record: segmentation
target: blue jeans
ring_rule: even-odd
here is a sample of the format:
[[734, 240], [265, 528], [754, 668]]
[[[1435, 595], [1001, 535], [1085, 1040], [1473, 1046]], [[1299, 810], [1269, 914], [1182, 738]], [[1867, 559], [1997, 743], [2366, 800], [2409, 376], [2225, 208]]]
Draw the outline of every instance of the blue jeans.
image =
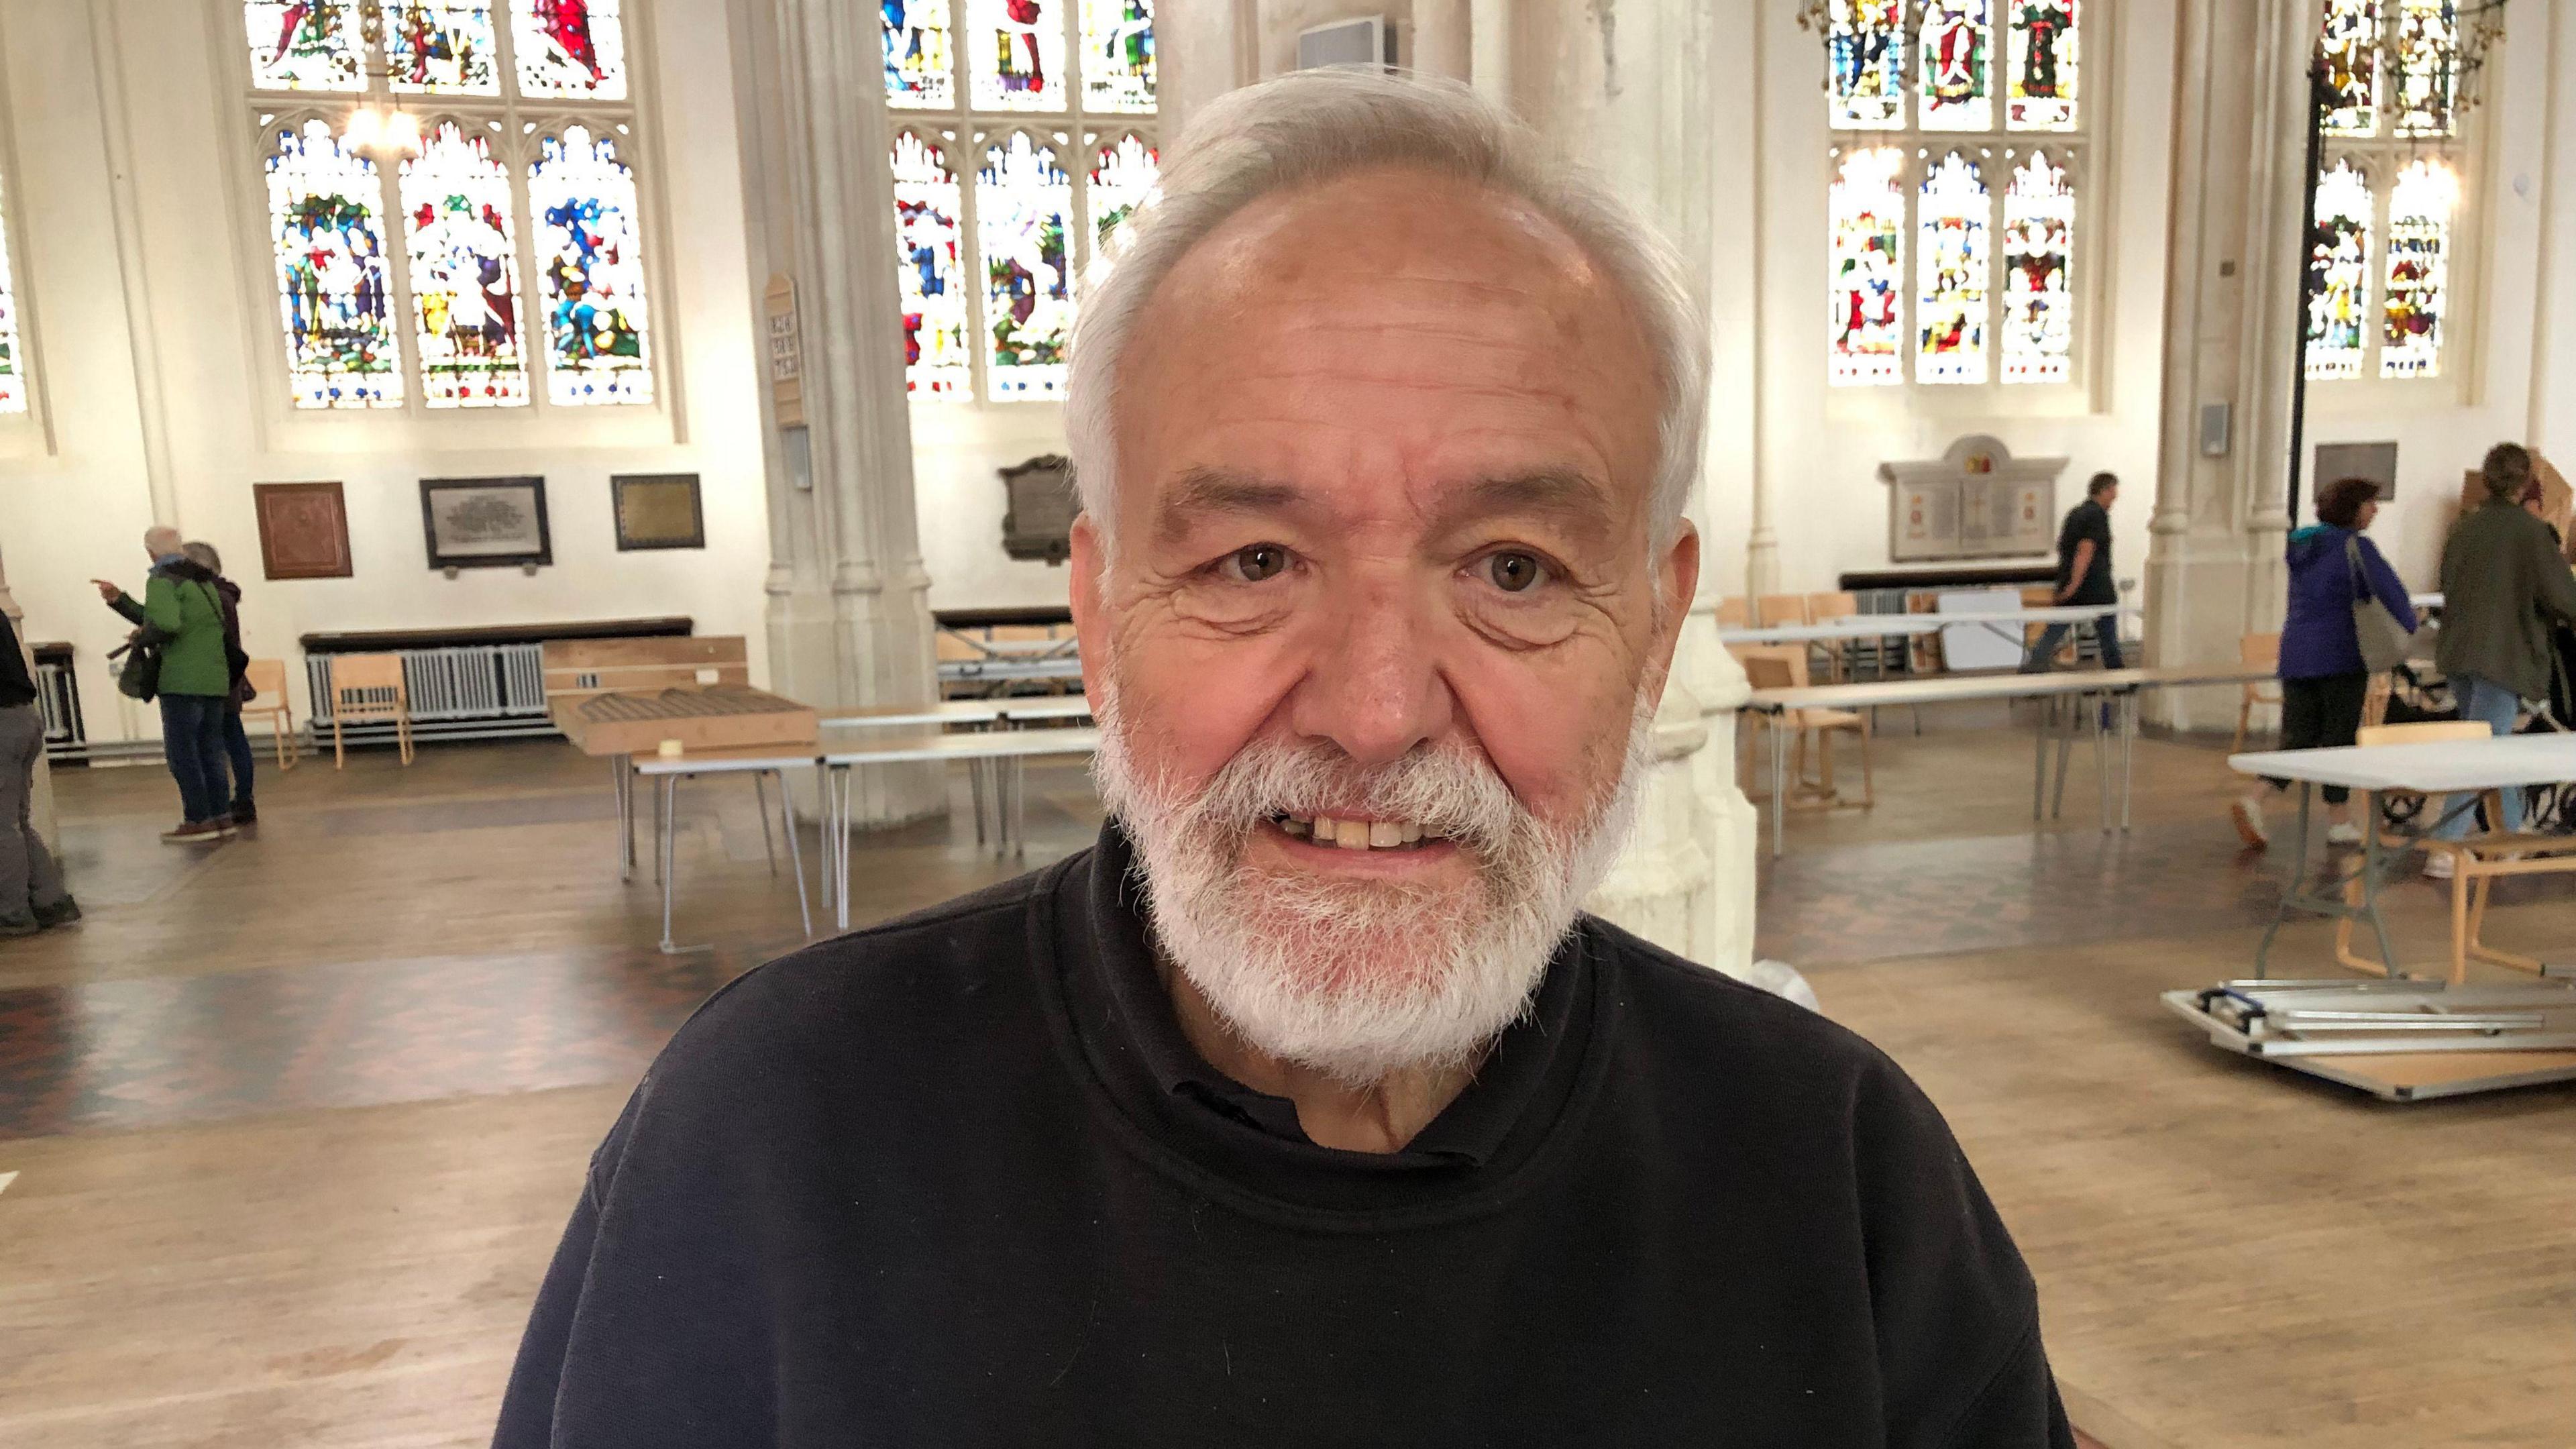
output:
[[254, 755], [238, 708], [227, 703], [223, 720], [224, 741], [231, 771], [231, 809], [237, 814], [248, 808], [254, 808]]
[[225, 753], [224, 724], [227, 702], [223, 697], [165, 693], [159, 696], [166, 760], [181, 793], [185, 820], [190, 823], [204, 822], [225, 814], [229, 783]]
[[[2487, 723], [2495, 736], [2509, 736], [2514, 730], [2521, 702], [2513, 690], [2491, 681], [2468, 675], [2454, 675], [2449, 682], [2462, 719]], [[2466, 837], [2474, 822], [2475, 808], [2465, 807], [2435, 830], [2436, 837], [2455, 840]], [[2519, 828], [2522, 816], [2518, 789], [2506, 788], [2500, 791], [2504, 817], [2495, 828], [2510, 831]], [[2442, 808], [2447, 811], [2457, 801], [2445, 796]]]
[[[2095, 628], [2103, 665], [2110, 669], [2124, 668], [2117, 615], [2106, 614], [2096, 622]], [[2025, 668], [2044, 667], [2055, 655], [2073, 625], [2065, 623], [2052, 623], [2045, 626], [2039, 640], [2032, 646], [2025, 659]]]

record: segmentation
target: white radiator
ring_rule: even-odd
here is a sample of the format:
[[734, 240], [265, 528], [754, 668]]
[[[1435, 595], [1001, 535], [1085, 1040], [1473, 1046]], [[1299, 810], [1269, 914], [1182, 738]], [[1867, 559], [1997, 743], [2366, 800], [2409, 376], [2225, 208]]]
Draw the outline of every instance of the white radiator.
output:
[[[541, 643], [492, 644], [392, 650], [402, 658], [415, 736], [469, 738], [550, 732], [553, 728], [544, 697]], [[332, 654], [320, 653], [306, 656], [313, 724], [327, 732], [333, 718]], [[392, 724], [371, 722], [347, 727], [350, 738], [390, 737]]]

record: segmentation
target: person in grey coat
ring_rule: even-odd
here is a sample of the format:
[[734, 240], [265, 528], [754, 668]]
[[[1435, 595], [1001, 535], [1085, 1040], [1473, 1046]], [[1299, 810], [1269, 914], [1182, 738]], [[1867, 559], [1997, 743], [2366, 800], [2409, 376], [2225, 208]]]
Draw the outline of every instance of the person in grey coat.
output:
[[34, 772], [43, 750], [43, 724], [36, 704], [37, 692], [12, 621], [0, 610], [0, 937], [26, 936], [79, 919], [81, 912], [66, 889], [57, 863], [31, 822]]
[[[2436, 659], [2464, 718], [2485, 722], [2497, 736], [2514, 732], [2522, 701], [2548, 698], [2554, 661], [2550, 633], [2553, 621], [2576, 624], [2576, 581], [2547, 524], [2518, 504], [2532, 477], [2531, 454], [2518, 444], [2499, 443], [2486, 454], [2481, 470], [2488, 497], [2458, 519], [2446, 544], [2440, 568], [2444, 602]], [[2436, 829], [2441, 838], [2460, 839], [2470, 830], [2470, 812], [2462, 809]], [[2519, 791], [2504, 790], [2502, 830], [2520, 827]], [[2451, 858], [2436, 854], [2427, 859], [2426, 874], [2441, 877], [2451, 874]]]

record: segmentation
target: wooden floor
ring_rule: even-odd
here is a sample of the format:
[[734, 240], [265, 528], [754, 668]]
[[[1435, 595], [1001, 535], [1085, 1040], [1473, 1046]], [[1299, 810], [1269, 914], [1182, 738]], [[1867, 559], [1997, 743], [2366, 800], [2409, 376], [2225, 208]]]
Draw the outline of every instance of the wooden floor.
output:
[[[652, 883], [616, 881], [604, 770], [554, 743], [427, 748], [408, 772], [380, 753], [263, 780], [259, 834], [203, 854], [158, 845], [175, 797], [156, 769], [59, 772], [71, 876], [90, 918], [74, 930], [0, 946], [0, 1180], [0, 1325], [0, 1445], [450, 1445], [484, 1440], [530, 1296], [595, 1143], [653, 1048], [706, 989], [798, 939], [793, 888], [769, 872], [748, 786], [706, 785], [683, 802], [678, 933], [717, 951], [664, 958]], [[1800, 814], [1762, 885], [1762, 948], [1807, 970], [1829, 1012], [1887, 1047], [1947, 1112], [2039, 1277], [2051, 1351], [2079, 1423], [2111, 1448], [2576, 1446], [2576, 1090], [2558, 1087], [2399, 1108], [2217, 1052], [2155, 1006], [2155, 992], [2242, 973], [2278, 886], [2260, 857], [2244, 857], [2219, 812], [2234, 785], [2209, 745], [2143, 744], [2137, 829], [2104, 838], [2081, 755], [2061, 822], [2030, 831], [2028, 743], [1997, 712], [1951, 711], [1917, 739], [1884, 717], [1877, 809]], [[1006, 875], [941, 821], [871, 838], [858, 858], [859, 915], [872, 920]], [[1032, 864], [1082, 845], [1097, 817], [1078, 771], [1032, 772]], [[2576, 944], [2576, 897], [2520, 882], [2494, 933], [2540, 952]], [[2400, 890], [2401, 946], [2429, 952], [2439, 939], [2432, 891]], [[2321, 928], [2285, 934], [2287, 962], [2323, 975]]]

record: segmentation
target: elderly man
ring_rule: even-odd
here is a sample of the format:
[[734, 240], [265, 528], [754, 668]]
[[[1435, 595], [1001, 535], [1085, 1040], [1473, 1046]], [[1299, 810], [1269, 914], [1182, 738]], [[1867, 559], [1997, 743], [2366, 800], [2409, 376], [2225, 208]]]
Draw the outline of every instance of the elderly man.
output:
[[158, 645], [162, 654], [156, 682], [167, 765], [181, 793], [183, 820], [160, 835], [164, 843], [217, 844], [235, 832], [227, 807], [230, 783], [223, 728], [234, 676], [227, 654], [227, 610], [215, 586], [215, 576], [185, 555], [179, 532], [159, 525], [144, 534], [144, 550], [153, 563], [143, 602], [137, 603], [110, 580], [92, 579], [105, 603], [136, 626], [139, 638]]
[[1105, 729], [1099, 775], [1112, 817], [1095, 847], [1040, 873], [763, 967], [719, 994], [666, 1049], [600, 1150], [533, 1315], [500, 1422], [498, 1445], [1450, 1445], [2043, 1446], [2070, 1442], [2040, 1343], [2032, 1282], [1938, 1114], [1887, 1058], [1830, 1024], [1577, 913], [1619, 847], [1643, 771], [1645, 729], [1695, 583], [1699, 544], [1682, 515], [1706, 388], [1702, 334], [1672, 262], [1614, 202], [1533, 160], [1531, 140], [1462, 91], [1323, 72], [1230, 94], [1176, 146], [1162, 193], [1085, 291], [1069, 417], [1087, 511], [1075, 534], [1074, 603]]

